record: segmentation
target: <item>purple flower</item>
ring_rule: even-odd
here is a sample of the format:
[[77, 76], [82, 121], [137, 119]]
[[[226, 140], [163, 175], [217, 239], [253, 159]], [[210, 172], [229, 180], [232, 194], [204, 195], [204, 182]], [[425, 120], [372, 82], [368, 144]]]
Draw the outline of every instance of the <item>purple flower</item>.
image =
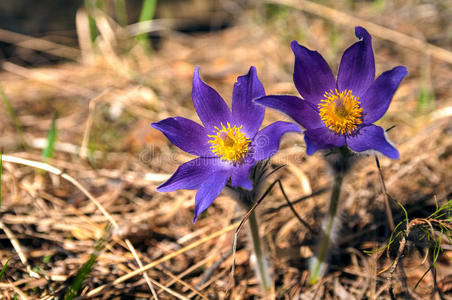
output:
[[292, 41], [291, 46], [295, 56], [295, 64], [293, 78], [296, 87], [303, 99], [294, 96], [284, 95], [274, 95], [266, 96], [256, 100], [257, 103], [276, 109], [288, 115], [305, 128], [305, 140], [307, 147], [307, 154], [311, 155], [318, 150], [346, 146], [356, 152], [362, 152], [368, 150], [375, 150], [393, 159], [399, 158], [399, 152], [388, 141], [382, 128], [372, 124], [382, 117], [387, 110], [394, 94], [402, 79], [408, 74], [405, 66], [399, 66], [383, 73], [375, 80], [375, 62], [369, 33], [363, 27], [356, 27], [355, 32], [359, 40], [345, 51], [341, 60], [336, 81], [329, 66], [319, 53], [300, 45], [296, 41]]
[[196, 189], [194, 221], [217, 197], [230, 179], [230, 186], [248, 189], [254, 188], [248, 177], [251, 169], [257, 162], [268, 158], [277, 152], [282, 135], [287, 132], [301, 132], [297, 125], [286, 122], [276, 122], [258, 131], [264, 118], [265, 108], [252, 102], [253, 99], [265, 95], [265, 91], [257, 76], [255, 67], [251, 67], [247, 75], [239, 76], [234, 86], [232, 100], [232, 112], [218, 93], [199, 78], [199, 67], [194, 71], [192, 96], [195, 109], [204, 126], [182, 117], [168, 118], [152, 124], [153, 128], [160, 130], [174, 145], [187, 152], [199, 157], [181, 165], [168, 181], [159, 186], [157, 190], [161, 192], [167, 192], [182, 189]]

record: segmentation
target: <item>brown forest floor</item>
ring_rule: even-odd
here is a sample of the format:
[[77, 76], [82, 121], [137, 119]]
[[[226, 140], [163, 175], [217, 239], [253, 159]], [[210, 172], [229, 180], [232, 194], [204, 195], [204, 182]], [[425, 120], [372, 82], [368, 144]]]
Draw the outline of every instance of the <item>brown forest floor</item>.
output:
[[[150, 128], [150, 123], [173, 115], [197, 120], [191, 101], [191, 83], [194, 66], [200, 65], [202, 78], [230, 102], [236, 76], [246, 73], [250, 65], [255, 65], [268, 94], [281, 93], [297, 94], [292, 82], [293, 56], [288, 43], [293, 39], [321, 52], [335, 71], [343, 50], [355, 41], [353, 26], [364, 25], [372, 35], [378, 74], [397, 65], [406, 65], [410, 73], [397, 92], [388, 112], [379, 124], [385, 128], [397, 125], [388, 134], [401, 153], [399, 161], [379, 158], [388, 193], [406, 207], [410, 219], [427, 216], [435, 210], [435, 199], [441, 204], [452, 198], [452, 98], [451, 5], [446, 2], [386, 1], [386, 7], [379, 8], [370, 2], [357, 2], [353, 8], [338, 4], [335, 11], [305, 8], [301, 10], [276, 6], [264, 16], [260, 10], [243, 11], [233, 26], [220, 31], [190, 35], [170, 31], [165, 33], [159, 50], [146, 55], [138, 46], [122, 56], [117, 54], [120, 42], [104, 37], [98, 42], [100, 55], [83, 50], [85, 62], [64, 63], [47, 67], [27, 68], [3, 61], [0, 81], [23, 127], [28, 149], [22, 150], [20, 137], [5, 107], [0, 104], [0, 148], [4, 154], [33, 161], [42, 161], [41, 154], [54, 112], [58, 111], [58, 137], [54, 157], [47, 162], [71, 176], [96, 199], [89, 199], [84, 191], [61, 176], [16, 163], [3, 162], [0, 245], [0, 262], [10, 260], [0, 286], [3, 297], [43, 298], [64, 295], [81, 266], [86, 262], [109, 222], [100, 209], [100, 205], [114, 221], [112, 232], [82, 288], [82, 295], [108, 299], [115, 297], [150, 297], [150, 290], [143, 274], [135, 274], [121, 283], [116, 280], [138, 268], [128, 243], [132, 243], [144, 266], [152, 264], [147, 274], [161, 299], [251, 298], [263, 296], [248, 260], [250, 254], [245, 233], [239, 236], [234, 284], [230, 279], [232, 240], [236, 223], [244, 214], [227, 195], [222, 194], [196, 223], [192, 223], [195, 192], [186, 190], [157, 194], [156, 187], [190, 157], [169, 143], [162, 134]], [[286, 206], [280, 190], [275, 189], [258, 207], [262, 232], [268, 245], [268, 255], [274, 271], [275, 298], [282, 299], [389, 299], [387, 272], [379, 273], [394, 261], [385, 252], [369, 255], [362, 252], [384, 246], [390, 235], [384, 210], [384, 198], [374, 157], [361, 158], [344, 182], [341, 200], [340, 222], [336, 231], [337, 247], [332, 256], [330, 269], [321, 283], [309, 286], [307, 265], [318, 237], [309, 233]], [[331, 182], [327, 166], [319, 154], [307, 157], [302, 136], [290, 135], [283, 139], [281, 150], [272, 160], [272, 168], [286, 163], [268, 182], [280, 177], [291, 201], [329, 187]], [[394, 293], [401, 298], [406, 297], [406, 288], [416, 299], [430, 299], [433, 291], [433, 276], [429, 273], [415, 290], [415, 285], [430, 265], [423, 249], [410, 244], [402, 260], [404, 273], [394, 272]], [[294, 209], [314, 228], [318, 228], [328, 205], [327, 191], [296, 204]], [[437, 263], [437, 285], [447, 299], [452, 299], [452, 245], [443, 240], [443, 251]], [[420, 107], [419, 94], [423, 89], [435, 91], [434, 105]], [[224, 260], [209, 278], [203, 279], [203, 273], [220, 259]], [[396, 223], [402, 221], [403, 213], [397, 205], [392, 205]], [[285, 117], [274, 112], [267, 111], [266, 123]], [[395, 30], [390, 32], [361, 24], [361, 20]], [[430, 52], [424, 40], [447, 50]], [[399, 37], [400, 32], [416, 38], [420, 44]], [[95, 288], [107, 284], [105, 288], [96, 294]]]

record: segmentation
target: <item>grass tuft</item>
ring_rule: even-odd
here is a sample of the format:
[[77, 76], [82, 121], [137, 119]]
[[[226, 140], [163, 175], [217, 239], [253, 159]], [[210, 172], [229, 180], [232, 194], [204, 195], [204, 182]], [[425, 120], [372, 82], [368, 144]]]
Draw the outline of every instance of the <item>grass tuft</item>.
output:
[[[142, 8], [139, 19], [140, 24], [142, 22], [151, 21], [154, 17], [156, 7], [157, 3], [157, 0], [144, 0]], [[147, 33], [142, 33], [142, 34], [137, 35], [136, 40], [144, 46], [146, 50], [150, 51], [151, 49], [151, 44], [148, 36]]]
[[1, 271], [0, 272], [0, 280], [1, 280], [5, 272], [10, 259], [9, 257], [6, 262], [3, 266]]
[[117, 21], [120, 26], [124, 27], [127, 25], [128, 21], [127, 11], [126, 4], [125, 0], [114, 0], [114, 6], [116, 18]]
[[58, 117], [58, 113], [56, 111], [53, 116], [50, 128], [48, 134], [46, 147], [43, 149], [42, 156], [44, 160], [48, 160], [48, 159], [53, 157], [54, 149], [57, 136], [57, 134], [56, 121]]
[[16, 129], [20, 136], [22, 145], [26, 149], [28, 149], [28, 145], [26, 142], [23, 131], [23, 127], [14, 110], [0, 82], [0, 93], [4, 104], [13, 122]]
[[0, 149], [0, 213], [1, 211], [2, 195], [1, 183], [2, 181], [2, 153]]
[[96, 0], [84, 0], [84, 5], [88, 15], [89, 28], [91, 41], [94, 44], [99, 34], [95, 18], [95, 10], [97, 9], [101, 9], [102, 11], [103, 6], [102, 1]]
[[420, 87], [418, 95], [418, 110], [422, 112], [425, 111], [430, 111], [434, 109], [435, 107], [435, 96], [434, 92], [432, 88], [425, 84], [424, 84]]
[[64, 296], [64, 300], [71, 300], [78, 296], [83, 283], [91, 272], [96, 261], [102, 250], [104, 249], [105, 243], [109, 238], [111, 233], [111, 226], [112, 225], [108, 224], [105, 229], [103, 236], [97, 241], [93, 251], [89, 258], [83, 265], [78, 272], [75, 278], [72, 283], [70, 288]]

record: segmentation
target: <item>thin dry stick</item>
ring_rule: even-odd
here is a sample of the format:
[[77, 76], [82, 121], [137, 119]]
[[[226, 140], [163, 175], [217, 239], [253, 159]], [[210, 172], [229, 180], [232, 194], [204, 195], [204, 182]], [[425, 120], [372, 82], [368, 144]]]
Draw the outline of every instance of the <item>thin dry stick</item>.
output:
[[[143, 265], [138, 255], [135, 250], [135, 249], [129, 239], [125, 239], [125, 242], [130, 250], [135, 259], [138, 264], [139, 268], [141, 268], [144, 266]], [[149, 287], [154, 298], [154, 299], [158, 300], [158, 297], [156, 292], [153, 286], [152, 282], [154, 282], [154, 281], [150, 279], [146, 272], [143, 273], [143, 274], [147, 284], [148, 284]], [[167, 291], [166, 289], [163, 290]]]
[[421, 52], [441, 60], [452, 64], [452, 52], [402, 33], [368, 21], [350, 15], [329, 7], [309, 1], [281, 0], [267, 0], [267, 2], [291, 6], [297, 9], [302, 10], [336, 23], [354, 27], [359, 24], [369, 30], [372, 34], [372, 35], [395, 43], [395, 44]]
[[[25, 159], [13, 156], [7, 155], [2, 155], [2, 161], [7, 162], [25, 165], [36, 168], [41, 169], [54, 174], [63, 178], [70, 182], [75, 186], [96, 205], [96, 206], [109, 221], [116, 230], [119, 226], [109, 213], [108, 213], [97, 199], [85, 188], [75, 179], [69, 175], [65, 173], [59, 169], [52, 166], [46, 163], [38, 162]], [[127, 246], [134, 256], [140, 268], [143, 266], [140, 259], [136, 254], [135, 249], [132, 244], [128, 239], [125, 239]], [[147, 274], [145, 272], [143, 275], [151, 290], [155, 299], [158, 299], [155, 291]]]
[[190, 299], [170, 289], [156, 281], [152, 279], [150, 279], [153, 284], [164, 290], [175, 297], [179, 299], [185, 300], [189, 300]]
[[38, 69], [34, 69], [23, 67], [8, 61], [3, 61], [0, 65], [0, 67], [7, 71], [12, 73], [34, 81], [56, 88], [65, 92], [71, 95], [74, 95], [85, 98], [91, 98], [94, 93], [90, 90], [79, 85], [73, 84], [69, 82], [63, 82], [56, 80], [53, 76], [49, 76], [43, 72]]
[[201, 279], [198, 283], [196, 287], [198, 288], [200, 287], [212, 277], [214, 273], [225, 260], [226, 260], [232, 255], [233, 249], [230, 249], [224, 254], [214, 263], [207, 269], [205, 270]]
[[[212, 257], [216, 254], [212, 254], [206, 257], [202, 260], [194, 264], [184, 271], [176, 276], [177, 279], [181, 280], [182, 280], [182, 278], [186, 276], [192, 272], [196, 270], [206, 263], [208, 260], [212, 259]], [[175, 283], [177, 282], [176, 279], [172, 279], [172, 280], [167, 283], [166, 282], [166, 287], [170, 287], [171, 286]], [[161, 291], [158, 292], [158, 293], [159, 294]]]
[[395, 225], [390, 205], [386, 187], [385, 183], [381, 169], [379, 161], [377, 156], [375, 154], [375, 159], [379, 174], [380, 180], [381, 182], [384, 195], [384, 200], [386, 213], [391, 232], [392, 231], [394, 231], [395, 227]]
[[238, 234], [241, 231], [244, 224], [248, 219], [249, 217], [260, 203], [261, 203], [271, 190], [273, 187], [277, 182], [278, 181], [274, 181], [267, 189], [264, 193], [253, 205], [248, 211], [242, 219], [240, 223], [235, 232]]
[[[289, 203], [292, 205], [294, 205], [313, 197], [320, 195], [331, 189], [330, 187], [324, 187], [320, 189], [316, 191], [315, 191], [310, 194], [297, 199]], [[286, 203], [285, 204], [281, 204], [281, 205], [275, 208], [270, 208], [264, 211], [264, 214], [274, 213], [290, 205]]]
[[177, 256], [201, 245], [209, 241], [218, 237], [227, 232], [234, 230], [239, 225], [239, 221], [226, 227], [220, 230], [185, 247], [171, 253], [165, 256], [146, 265], [142, 268], [133, 271], [116, 279], [110, 284], [103, 285], [96, 288], [87, 293], [86, 296], [91, 297], [97, 294], [102, 291], [107, 287], [116, 285], [125, 281], [133, 277], [149, 270], [160, 264], [169, 260]]
[[[209, 281], [205, 282], [201, 287], [197, 288], [201, 291], [205, 289], [214, 282], [223, 276], [227, 271], [228, 270], [225, 270], [212, 277]], [[190, 299], [194, 297], [195, 295], [193, 292], [188, 295], [188, 296]], [[226, 299], [230, 299], [231, 297], [230, 298], [227, 294], [225, 298]], [[273, 298], [269, 298], [271, 299], [273, 300]]]
[[397, 266], [404, 251], [407, 242], [407, 238], [410, 232], [411, 227], [409, 223], [406, 229], [405, 233], [403, 234], [402, 239], [400, 242], [399, 247], [396, 258], [395, 259], [389, 270], [389, 275], [388, 279], [389, 285], [389, 291], [391, 298], [392, 299], [396, 299], [394, 295], [392, 281], [393, 283], [393, 274], [396, 269]]
[[[203, 299], [208, 300], [208, 298], [201, 293], [194, 287], [188, 283], [182, 280], [177, 276], [166, 270], [162, 268], [158, 267], [156, 268], [161, 271], [170, 277], [177, 282], [181, 284], [189, 289], [197, 295], [201, 297]], [[168, 287], [167, 285], [164, 287]]]
[[18, 254], [19, 257], [21, 261], [24, 265], [28, 266], [28, 262], [26, 257], [21, 248], [20, 244], [15, 236], [4, 223], [0, 220], [0, 229], [2, 229], [3, 230], [10, 241], [12, 245]]
[[234, 235], [232, 248], [233, 250], [232, 256], [232, 260], [231, 273], [230, 272], [232, 282], [234, 281], [235, 265], [235, 261], [237, 244], [238, 236], [241, 231], [243, 226], [256, 208], [264, 199], [266, 197], [273, 187], [277, 182], [275, 180], [267, 189], [264, 193], [253, 205], [244, 216], [240, 222], [238, 227], [236, 229]]
[[8, 227], [0, 220], [0, 229], [2, 229], [3, 230], [10, 241], [13, 247], [16, 251], [21, 261], [26, 267], [27, 271], [31, 277], [38, 278], [40, 277], [37, 273], [33, 271], [28, 263], [27, 259], [18, 240], [14, 234], [14, 233], [10, 231]]
[[41, 38], [37, 38], [14, 32], [3, 29], [0, 29], [0, 40], [9, 43], [14, 44], [21, 47], [30, 49], [49, 53], [53, 55], [74, 60], [78, 58], [81, 52], [78, 49], [66, 46], [49, 41]]
[[280, 179], [277, 180], [281, 191], [288, 205], [293, 213], [300, 223], [306, 227], [311, 234], [315, 233], [311, 226], [305, 221], [301, 218], [301, 217], [297, 212], [290, 201], [282, 185], [282, 183]]
[[81, 8], [77, 10], [75, 19], [77, 36], [81, 53], [82, 62], [87, 63], [91, 62], [93, 54], [93, 44], [91, 40], [90, 28], [88, 15], [85, 9]]
[[17, 287], [11, 282], [8, 279], [9, 287], [11, 288], [19, 295], [21, 299], [25, 300], [29, 300], [28, 296], [24, 293]]
[[98, 95], [89, 101], [89, 114], [86, 123], [82, 141], [79, 155], [82, 159], [86, 159], [88, 153], [87, 148], [89, 140], [90, 133], [93, 121], [93, 117], [97, 103], [107, 94], [111, 91], [111, 88], [107, 88]]

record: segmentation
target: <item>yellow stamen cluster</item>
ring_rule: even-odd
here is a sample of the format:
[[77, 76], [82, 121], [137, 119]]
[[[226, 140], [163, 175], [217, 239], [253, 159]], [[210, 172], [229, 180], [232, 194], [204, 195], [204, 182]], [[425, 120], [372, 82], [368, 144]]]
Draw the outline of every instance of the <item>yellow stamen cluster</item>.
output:
[[222, 159], [233, 163], [237, 163], [243, 160], [244, 157], [247, 152], [250, 143], [250, 139], [243, 133], [241, 131], [242, 126], [238, 127], [232, 126], [227, 122], [226, 126], [221, 122], [221, 129], [215, 126], [216, 133], [212, 135], [207, 135], [212, 139], [207, 142], [211, 144], [211, 149], [214, 154]]
[[320, 117], [326, 126], [331, 130], [338, 134], [350, 134], [354, 132], [358, 125], [362, 123], [362, 112], [363, 110], [360, 106], [359, 97], [354, 96], [351, 90], [344, 90], [339, 93], [337, 89], [335, 91], [325, 92], [324, 97], [325, 97], [318, 105]]

